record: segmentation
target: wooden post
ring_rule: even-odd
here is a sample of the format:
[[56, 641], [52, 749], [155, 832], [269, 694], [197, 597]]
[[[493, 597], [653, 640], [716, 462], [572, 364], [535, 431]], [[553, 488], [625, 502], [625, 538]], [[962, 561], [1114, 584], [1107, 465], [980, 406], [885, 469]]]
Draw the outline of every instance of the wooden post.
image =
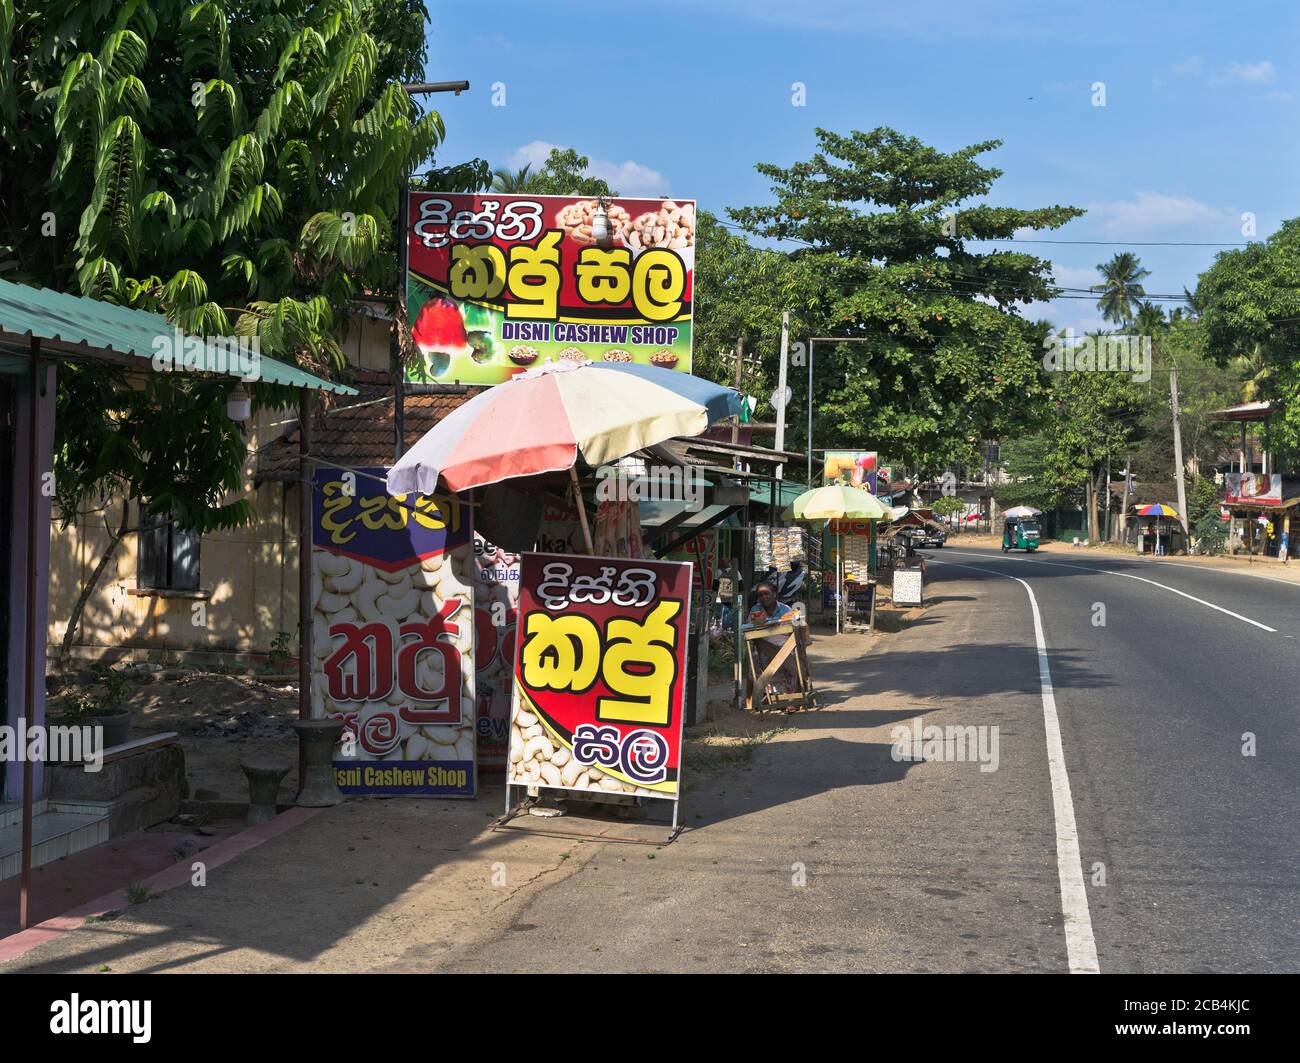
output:
[[575, 506], [576, 506], [588, 556], [595, 556], [593, 542], [575, 465], [570, 470], [571, 487]]
[[[27, 727], [34, 727], [42, 721], [36, 719], [36, 658], [37, 620], [36, 615], [37, 547], [37, 508], [40, 495], [38, 487], [38, 460], [40, 397], [40, 339], [34, 336], [31, 340], [31, 390], [29, 408], [27, 499], [28, 514], [26, 552], [26, 617], [23, 647]], [[22, 827], [20, 869], [19, 930], [26, 930], [30, 925], [30, 903], [33, 837], [34, 766], [30, 757], [24, 756], [22, 760]], [[40, 643], [44, 647], [44, 634], [42, 630]]]
[[[313, 397], [311, 391], [305, 388], [300, 391], [299, 412], [299, 504], [298, 511], [299, 591], [299, 720], [311, 719], [311, 688], [314, 663], [312, 583], [313, 563], [312, 507], [313, 497], [313, 472], [310, 460]], [[302, 788], [306, 769], [304, 746], [299, 743], [298, 788]]]

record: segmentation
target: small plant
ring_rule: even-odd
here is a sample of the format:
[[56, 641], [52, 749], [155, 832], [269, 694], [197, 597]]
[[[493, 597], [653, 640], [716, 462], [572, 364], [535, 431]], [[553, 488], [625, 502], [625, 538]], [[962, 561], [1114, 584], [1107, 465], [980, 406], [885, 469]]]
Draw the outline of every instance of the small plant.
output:
[[290, 636], [289, 632], [281, 630], [276, 635], [272, 641], [271, 648], [266, 658], [265, 664], [267, 672], [281, 672], [291, 658], [289, 652]]
[[126, 892], [129, 903], [136, 905], [144, 903], [155, 896], [148, 885], [143, 883], [129, 883], [126, 887]]
[[93, 717], [111, 715], [120, 711], [125, 695], [125, 677], [110, 666], [96, 663], [91, 670], [94, 677], [93, 684], [103, 687], [103, 693], [98, 695], [92, 693], [91, 687], [68, 690], [60, 699], [64, 717], [74, 723]]

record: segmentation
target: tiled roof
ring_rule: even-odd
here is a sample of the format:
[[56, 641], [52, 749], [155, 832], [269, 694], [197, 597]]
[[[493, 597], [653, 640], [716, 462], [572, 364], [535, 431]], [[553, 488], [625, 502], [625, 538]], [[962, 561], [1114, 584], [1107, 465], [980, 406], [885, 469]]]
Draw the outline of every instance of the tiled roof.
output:
[[[392, 465], [394, 456], [394, 419], [393, 392], [386, 373], [357, 370], [355, 383], [359, 394], [345, 404], [336, 404], [315, 423], [312, 435], [312, 454], [316, 458], [354, 468]], [[474, 389], [459, 392], [428, 394], [406, 394], [403, 401], [405, 449], [415, 444], [434, 424], [475, 395]], [[261, 450], [256, 461], [255, 478], [258, 482], [297, 480], [299, 429], [297, 425]]]

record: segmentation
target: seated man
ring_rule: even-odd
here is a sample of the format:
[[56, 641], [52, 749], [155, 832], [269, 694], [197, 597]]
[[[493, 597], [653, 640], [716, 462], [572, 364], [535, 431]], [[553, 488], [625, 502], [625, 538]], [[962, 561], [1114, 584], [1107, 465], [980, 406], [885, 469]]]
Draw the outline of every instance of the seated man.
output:
[[[749, 614], [749, 628], [757, 627], [793, 618], [795, 610], [778, 600], [775, 589], [771, 583], [765, 581], [759, 583], [756, 588], [757, 602]], [[762, 639], [755, 639], [752, 644], [760, 675], [787, 640], [788, 635], [778, 634]], [[798, 683], [793, 652], [782, 664], [774, 677], [784, 689], [779, 692], [793, 693]], [[769, 692], [777, 687], [777, 682], [768, 686]]]

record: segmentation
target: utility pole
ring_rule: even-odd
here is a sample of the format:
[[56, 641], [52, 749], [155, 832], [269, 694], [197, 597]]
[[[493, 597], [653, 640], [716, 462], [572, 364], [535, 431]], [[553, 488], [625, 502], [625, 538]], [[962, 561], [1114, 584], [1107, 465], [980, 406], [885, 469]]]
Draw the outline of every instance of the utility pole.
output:
[[1104, 524], [1103, 541], [1109, 542], [1111, 527], [1111, 495], [1110, 491], [1111, 473], [1111, 455], [1108, 449], [1106, 457], [1105, 482], [1105, 506], [1104, 511], [1105, 515]]
[[[741, 385], [743, 354], [743, 336], [737, 339], [736, 349], [734, 379], [734, 388], [741, 396], [741, 402], [744, 403], [745, 398], [741, 390]], [[738, 414], [733, 422], [731, 440], [734, 445], [739, 443], [739, 428], [742, 414]]]
[[807, 421], [807, 478], [806, 485], [810, 490], [812, 487], [813, 433], [813, 366], [816, 338], [810, 338], [808, 348], [808, 398]]
[[[776, 412], [777, 419], [775, 441], [775, 449], [779, 452], [784, 450], [786, 405], [789, 317], [789, 311], [784, 311], [782, 318], [780, 354], [778, 377]], [[776, 464], [775, 476], [778, 481], [783, 479], [784, 463]]]
[[1176, 367], [1170, 366], [1170, 379], [1171, 401], [1173, 419], [1173, 435], [1176, 481], [1180, 524], [1184, 533], [1185, 550], [1189, 544], [1189, 532], [1186, 505], [1184, 470], [1181, 439], [1180, 414], [1177, 386]]
[[1124, 494], [1123, 495], [1123, 504], [1120, 517], [1121, 542], [1127, 543], [1127, 525], [1130, 500], [1131, 480], [1131, 455], [1126, 454]]

